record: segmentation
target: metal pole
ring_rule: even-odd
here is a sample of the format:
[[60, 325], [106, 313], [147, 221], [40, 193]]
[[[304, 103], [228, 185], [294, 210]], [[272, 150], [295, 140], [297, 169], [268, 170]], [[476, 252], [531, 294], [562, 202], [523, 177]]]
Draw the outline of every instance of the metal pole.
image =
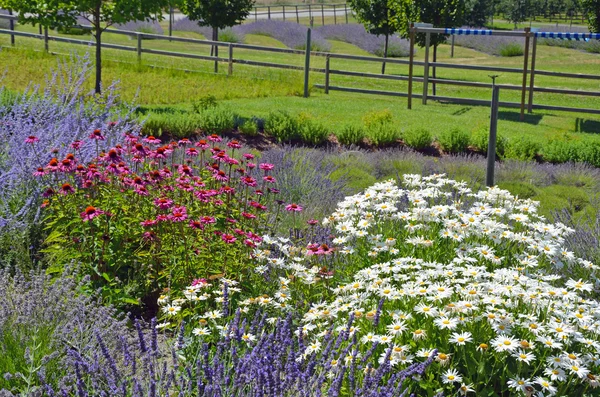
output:
[[[15, 24], [13, 19], [10, 19], [9, 22], [9, 27], [11, 31], [14, 31], [15, 29]], [[13, 34], [11, 34], [11, 45], [14, 46], [15, 46], [15, 35]], [[13, 14], [13, 13], [10, 9], [8, 12], [9, 16], [12, 16]]]
[[268, 6], [268, 18], [270, 21], [271, 17], [271, 8], [272, 7]]
[[333, 7], [334, 13], [334, 24], [337, 24], [336, 11], [336, 6], [335, 4], [333, 5], [334, 9]]
[[138, 63], [141, 63], [142, 51], [142, 41], [143, 35], [140, 33], [136, 33], [137, 39], [137, 53]]
[[527, 85], [528, 68], [529, 52], [530, 28], [525, 28], [526, 37], [525, 38], [524, 59], [523, 76], [521, 97], [520, 116], [520, 121], [524, 121], [525, 117], [525, 105]]
[[329, 90], [330, 70], [330, 57], [328, 54], [326, 58], [325, 71], [325, 94], [329, 94]]
[[537, 37], [534, 35], [532, 45], [532, 54], [530, 78], [529, 92], [528, 109], [528, 113], [532, 113], [533, 101], [534, 88], [535, 70], [536, 55], [537, 43]]
[[409, 30], [410, 34], [409, 35], [410, 39], [409, 62], [409, 69], [408, 92], [408, 109], [412, 109], [412, 92], [413, 80], [414, 46], [414, 40], [415, 36], [414, 29], [414, 23], [411, 23]]
[[231, 76], [233, 72], [233, 47], [232, 43], [229, 43], [228, 46], [228, 75]]
[[299, 16], [298, 11], [298, 7], [296, 4], [295, 9], [297, 22], [299, 25]]
[[424, 66], [423, 89], [423, 95], [422, 100], [423, 106], [427, 104], [428, 87], [429, 71], [429, 60], [430, 38], [430, 32], [428, 31], [426, 32], [425, 55]]
[[283, 7], [283, 21], [287, 20], [286, 19], [285, 12], [285, 5], [281, 6]]
[[455, 57], [454, 56], [455, 42], [455, 35], [452, 35], [451, 42], [451, 58]]
[[311, 4], [308, 5], [309, 11], [309, 18], [311, 21], [313, 17], [312, 16]]
[[490, 132], [489, 136], [487, 158], [487, 162], [486, 185], [490, 187], [494, 186], [494, 176], [496, 152], [497, 130], [499, 95], [500, 87], [495, 85], [495, 76], [493, 76], [494, 83], [493, 84], [493, 91], [491, 107]]
[[350, 23], [348, 21], [348, 13], [347, 2], [345, 5], [345, 14], [346, 24]]
[[257, 21], [257, 7], [254, 7], [255, 21]]
[[304, 81], [304, 98], [309, 98], [309, 73], [310, 65], [311, 43], [311, 31], [310, 27], [307, 31], [306, 45], [305, 58]]
[[324, 27], [324, 6], [325, 5], [321, 4], [322, 18], [322, 24]]
[[48, 27], [44, 27], [44, 43], [45, 51], [48, 52], [49, 52], [49, 40], [48, 31]]

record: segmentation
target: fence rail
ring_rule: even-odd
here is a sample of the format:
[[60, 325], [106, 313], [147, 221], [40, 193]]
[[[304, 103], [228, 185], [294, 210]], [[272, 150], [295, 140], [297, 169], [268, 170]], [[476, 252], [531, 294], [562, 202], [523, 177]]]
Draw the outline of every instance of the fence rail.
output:
[[[201, 60], [214, 62], [215, 72], [218, 72], [219, 63], [227, 63], [227, 71], [229, 75], [233, 74], [233, 64], [293, 70], [305, 70], [325, 75], [325, 84], [316, 84], [315, 87], [324, 89], [326, 94], [330, 91], [339, 91], [399, 97], [406, 97], [410, 108], [412, 98], [420, 98], [425, 105], [428, 99], [452, 103], [464, 104], [489, 105], [491, 101], [478, 99], [452, 97], [436, 95], [435, 89], [429, 94], [429, 85], [449, 85], [488, 89], [492, 88], [492, 84], [484, 82], [466, 81], [440, 78], [439, 76], [429, 77], [429, 69], [456, 69], [523, 74], [523, 85], [500, 84], [501, 90], [521, 91], [521, 102], [500, 102], [500, 107], [520, 107], [522, 117], [526, 107], [529, 113], [535, 109], [600, 114], [600, 109], [575, 108], [538, 104], [533, 103], [533, 93], [553, 93], [591, 97], [600, 97], [600, 92], [534, 86], [535, 75], [580, 79], [600, 80], [600, 75], [568, 73], [539, 70], [535, 69], [536, 40], [531, 31], [520, 32], [488, 31], [493, 35], [506, 35], [515, 37], [527, 37], [532, 34], [532, 60], [530, 69], [527, 54], [524, 56], [524, 68], [513, 68], [475, 65], [464, 65], [440, 62], [430, 62], [428, 57], [429, 47], [425, 48], [425, 61], [415, 61], [414, 56], [414, 33], [435, 34], [446, 34], [447, 29], [425, 28], [412, 27], [411, 56], [409, 60], [341, 54], [273, 47], [168, 36], [112, 29], [105, 32], [125, 35], [135, 39], [136, 46], [128, 46], [117, 44], [103, 43], [101, 47], [137, 53], [139, 62], [144, 53], [157, 55]], [[330, 83], [332, 75], [408, 82], [408, 92], [404, 92], [337, 86]], [[166, 40], [227, 49], [227, 57], [217, 57], [218, 52], [208, 55], [144, 48], [143, 39], [154, 40]], [[410, 66], [408, 74], [382, 74], [332, 68], [331, 64], [335, 59], [375, 63], [381, 65], [385, 63]], [[235, 49], [243, 49], [251, 51], [301, 55], [307, 58], [307, 64], [303, 66], [263, 61], [234, 57]], [[43, 40], [47, 52], [50, 41], [90, 46], [95, 46], [95, 42], [49, 35], [47, 30], [39, 34], [6, 29], [0, 29], [0, 34], [11, 35], [11, 42], [14, 46], [14, 37], [34, 38]], [[325, 68], [310, 67], [310, 57], [326, 57]], [[423, 95], [418, 95], [412, 92], [412, 82], [423, 83]], [[423, 77], [414, 77], [414, 66], [423, 66]], [[0, 18], [17, 19], [13, 16], [0, 15]], [[91, 27], [81, 27], [87, 30]]]

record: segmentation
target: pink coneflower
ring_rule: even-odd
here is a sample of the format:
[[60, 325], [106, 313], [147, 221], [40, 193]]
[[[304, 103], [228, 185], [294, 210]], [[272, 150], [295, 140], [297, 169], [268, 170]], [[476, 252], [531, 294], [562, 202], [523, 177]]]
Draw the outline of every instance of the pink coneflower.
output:
[[244, 218], [251, 219], [255, 219], [256, 217], [256, 215], [246, 212], [242, 212], [241, 214]]
[[204, 286], [208, 284], [208, 282], [206, 279], [202, 278], [200, 279], [194, 279], [191, 284], [191, 286], [195, 286], [193, 287], [200, 285], [200, 286]]
[[261, 163], [259, 166], [260, 169], [263, 170], [267, 171], [272, 170], [274, 169], [274, 165], [269, 163]]
[[58, 167], [59, 171], [64, 172], [70, 172], [75, 170], [75, 165], [73, 161], [67, 158], [63, 160], [62, 160]]
[[224, 234], [220, 236], [222, 237], [221, 238], [225, 243], [230, 244], [234, 243], [237, 240], [233, 235], [229, 234]]
[[220, 170], [214, 174], [214, 178], [218, 181], [225, 182], [229, 180], [228, 176], [227, 175], [224, 171]]
[[118, 122], [116, 121], [109, 121], [107, 125], [109, 129], [110, 129], [118, 125]]
[[107, 161], [116, 162], [118, 162], [117, 163], [122, 161], [122, 159], [119, 153], [116, 149], [110, 149], [106, 155], [105, 158]]
[[39, 142], [39, 138], [38, 138], [35, 136], [29, 136], [25, 139], [25, 143], [30, 144], [34, 144], [38, 142]]
[[222, 138], [215, 134], [211, 134], [213, 135], [208, 136], [207, 139], [212, 142], [217, 142], [217, 143], [222, 141]]
[[178, 141], [179, 145], [182, 145], [183, 146], [191, 144], [191, 142], [188, 138], [184, 138]]
[[132, 145], [136, 144], [138, 141], [138, 137], [130, 133], [126, 133], [125, 136], [125, 140], [127, 144]]
[[42, 195], [45, 199], [46, 198], [53, 196], [56, 193], [54, 189], [50, 188], [49, 188], [45, 190]]
[[251, 248], [255, 248], [256, 246], [256, 242], [255, 244], [252, 240], [248, 239], [245, 239], [244, 242], [245, 245]]
[[42, 167], [38, 167], [36, 171], [33, 174], [34, 176], [39, 177], [46, 175], [48, 173]]
[[319, 222], [319, 221], [315, 219], [311, 219], [307, 221], [307, 224], [311, 226], [314, 226], [318, 224]]
[[144, 232], [142, 236], [143, 240], [148, 241], [156, 241], [158, 238], [155, 232], [151, 231], [146, 231], [148, 232]]
[[247, 165], [248, 169], [253, 169], [257, 166], [255, 165], [257, 164], [251, 162], [247, 163]]
[[194, 157], [198, 156], [199, 153], [197, 149], [193, 147], [191, 147], [186, 150], [186, 155], [191, 156], [189, 157]]
[[192, 170], [189, 166], [185, 165], [180, 165], [178, 168], [178, 172], [183, 175], [191, 176], [192, 174]]
[[268, 183], [276, 183], [276, 179], [272, 176], [268, 175], [268, 176], [263, 177], [263, 180]]
[[149, 220], [145, 220], [141, 222], [140, 223], [141, 226], [146, 227], [150, 227], [156, 225], [158, 222], [155, 220], [151, 219]]
[[291, 204], [290, 204], [285, 207], [286, 211], [293, 212], [301, 212], [303, 209], [300, 205], [293, 203]]
[[227, 164], [232, 165], [238, 165], [239, 163], [240, 162], [236, 159], [231, 157], [228, 157], [224, 160]]
[[242, 184], [252, 187], [256, 187], [257, 184], [255, 179], [249, 176], [248, 176], [241, 178]]
[[246, 153], [241, 156], [245, 158], [245, 159], [250, 160], [254, 159], [255, 157], [254, 155], [249, 153]]
[[75, 192], [75, 189], [69, 183], [65, 183], [61, 186], [60, 191], [61, 193], [67, 195], [65, 194], [70, 194]]
[[221, 190], [221, 192], [225, 194], [230, 195], [235, 193], [235, 188], [228, 186], [224, 186]]
[[149, 136], [145, 138], [144, 137], [143, 141], [150, 144], [160, 144], [161, 142], [161, 140], [153, 136]]
[[189, 227], [193, 229], [198, 229], [202, 230], [204, 227], [201, 221], [194, 220], [190, 220], [188, 224]]
[[195, 145], [201, 149], [201, 150], [205, 150], [210, 148], [210, 146], [206, 140], [199, 140]]
[[234, 149], [238, 149], [241, 148], [241, 144], [236, 140], [232, 140], [226, 145], [229, 147]]
[[187, 219], [188, 218], [187, 211], [186, 207], [182, 206], [177, 206], [172, 209], [172, 213], [169, 217], [169, 219], [173, 222], [181, 222]]
[[149, 191], [143, 186], [137, 186], [134, 190], [135, 193], [140, 195], [143, 196], [147, 196], [149, 195]]
[[155, 151], [151, 152], [151, 157], [157, 159], [165, 159], [173, 151], [167, 146], [158, 147]]
[[53, 172], [57, 171], [59, 166], [59, 162], [57, 158], [52, 158], [47, 165], [46, 168], [48, 171]]
[[158, 198], [154, 199], [154, 204], [161, 209], [170, 209], [173, 204], [173, 200], [168, 198]]
[[104, 140], [105, 138], [102, 134], [101, 130], [99, 129], [95, 129], [89, 136], [90, 139], [97, 140]]
[[204, 224], [212, 224], [216, 223], [216, 219], [214, 217], [210, 216], [203, 216], [200, 220], [201, 223]]
[[71, 143], [70, 147], [74, 149], [74, 150], [78, 150], [83, 146], [83, 142], [79, 140], [75, 140], [75, 141]]
[[225, 161], [228, 159], [228, 155], [223, 151], [218, 151], [214, 156], [213, 154], [212, 159], [219, 161]]
[[92, 206], [87, 206], [85, 210], [80, 214], [83, 221], [86, 222], [91, 220], [100, 215], [104, 213], [103, 211]]

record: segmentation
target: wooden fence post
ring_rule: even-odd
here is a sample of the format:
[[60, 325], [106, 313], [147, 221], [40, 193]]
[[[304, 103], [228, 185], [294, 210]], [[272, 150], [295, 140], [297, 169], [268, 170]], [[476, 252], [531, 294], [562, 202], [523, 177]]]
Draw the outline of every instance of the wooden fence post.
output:
[[321, 4], [322, 21], [322, 23], [323, 27], [324, 25], [324, 6], [325, 5]]
[[330, 71], [330, 56], [328, 55], [326, 56], [325, 73], [325, 94], [329, 94]]
[[299, 18], [298, 7], [296, 4], [295, 9], [297, 22], [299, 25]]
[[423, 88], [423, 95], [422, 100], [423, 106], [427, 104], [428, 87], [429, 73], [429, 58], [430, 42], [431, 34], [428, 30], [426, 33], [425, 54], [424, 65]]
[[451, 42], [451, 58], [455, 57], [454, 56], [455, 42], [455, 35], [452, 35]]
[[346, 24], [350, 23], [348, 21], [348, 13], [347, 2], [345, 5], [345, 14]]
[[312, 16], [312, 12], [311, 5], [309, 2], [308, 6], [309, 14], [309, 18], [312, 22], [313, 17]]
[[257, 22], [257, 7], [254, 7], [255, 22], [256, 20]]
[[44, 27], [44, 44], [45, 52], [49, 52], [49, 42], [48, 27]]
[[228, 75], [231, 76], [233, 72], [233, 47], [232, 43], [229, 43], [228, 46]]
[[337, 24], [336, 11], [336, 6], [334, 3], [333, 7], [334, 13], [334, 24]]
[[[9, 27], [11, 31], [15, 31], [15, 24], [13, 19], [10, 19], [9, 22]], [[11, 40], [10, 38], [11, 44], [11, 46], [15, 46], [15, 35], [13, 34], [11, 34]], [[13, 14], [13, 13], [10, 9], [8, 12], [9, 16], [12, 16]]]
[[[174, 10], [173, 6], [170, 6], [169, 11], [169, 37], [172, 37], [173, 26], [174, 18]], [[169, 41], [171, 41], [170, 39]]]
[[529, 92], [528, 109], [528, 113], [532, 113], [533, 105], [534, 86], [535, 74], [536, 53], [537, 51], [537, 36], [534, 35], [532, 45], [532, 54], [530, 78]]
[[214, 65], [214, 73], [218, 73], [218, 44], [214, 45], [214, 50], [215, 48], [214, 54], [215, 58]]
[[526, 37], [525, 35], [524, 61], [523, 73], [522, 90], [521, 94], [520, 117], [520, 121], [524, 121], [525, 117], [525, 106], [527, 86], [528, 67], [529, 55], [530, 28], [526, 27], [525, 30]]
[[143, 35], [140, 33], [136, 33], [137, 39], [137, 53], [138, 63], [141, 63], [142, 53], [142, 43]]
[[311, 44], [311, 31], [310, 27], [307, 31], [306, 46], [305, 57], [304, 80], [304, 98], [309, 98], [309, 76], [310, 66]]
[[412, 95], [413, 77], [414, 55], [414, 41], [415, 37], [414, 28], [414, 23], [411, 23], [409, 30], [410, 43], [409, 58], [409, 69], [408, 92], [408, 97], [407, 95], [408, 103], [408, 109], [412, 109]]
[[268, 18], [270, 21], [271, 17], [271, 8], [272, 7], [268, 6]]

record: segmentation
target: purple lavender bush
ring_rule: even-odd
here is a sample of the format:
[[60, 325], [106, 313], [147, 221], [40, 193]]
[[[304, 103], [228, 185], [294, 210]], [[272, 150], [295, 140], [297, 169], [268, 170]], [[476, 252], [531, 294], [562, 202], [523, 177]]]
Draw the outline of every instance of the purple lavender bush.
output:
[[[346, 42], [354, 45], [372, 54], [383, 57], [384, 49], [385, 36], [382, 35], [378, 36], [367, 32], [363, 25], [359, 24], [341, 24], [339, 25], [327, 25], [316, 28], [315, 31], [319, 33], [325, 38], [329, 40], [337, 40]], [[405, 57], [409, 55], [409, 51], [410, 45], [408, 41], [399, 37], [394, 35], [389, 38], [388, 51], [388, 57]]]
[[[524, 47], [524, 38], [520, 37], [490, 36], [470, 35], [455, 35], [455, 45], [472, 49], [492, 55], [501, 56], [510, 56], [522, 54]], [[482, 29], [484, 28], [472, 28], [474, 29]], [[471, 28], [473, 27], [462, 27], [465, 28]]]
[[111, 308], [103, 306], [94, 296], [80, 293], [87, 289], [86, 281], [76, 282], [76, 274], [67, 272], [54, 281], [41, 270], [23, 274], [17, 270], [14, 275], [9, 268], [0, 270], [0, 395], [7, 392], [25, 396], [41, 395], [41, 382], [38, 376], [39, 371], [45, 372], [45, 383], [59, 385], [59, 380], [65, 376], [65, 370], [72, 360], [66, 351], [76, 351], [82, 355], [94, 355], [100, 348], [98, 337], [102, 338], [108, 348], [115, 349], [118, 342], [129, 338], [124, 317]]
[[[236, 29], [244, 34], [258, 34], [272, 37], [280, 41], [289, 48], [298, 49], [303, 49], [306, 47], [307, 27], [293, 22], [272, 20], [260, 20], [258, 21], [238, 26]], [[311, 50], [316, 51], [329, 51], [331, 47], [330, 43], [315, 29], [312, 33], [311, 38]]]
[[[176, 21], [173, 25], [173, 31], [192, 32], [203, 35], [207, 39], [212, 39], [212, 28], [207, 26], [199, 26], [197, 22], [191, 20], [187, 17], [186, 17]], [[237, 43], [243, 43], [245, 39], [245, 36], [238, 25], [231, 28], [221, 29], [218, 32], [218, 37], [219, 41]]]
[[[110, 147], [127, 131], [139, 131], [139, 126], [131, 121], [134, 109], [122, 103], [114, 84], [106, 88], [102, 96], [96, 96], [87, 91], [85, 83], [92, 71], [93, 65], [88, 55], [59, 62], [57, 68], [48, 79], [44, 89], [33, 85], [20, 94], [13, 95], [11, 100], [0, 103], [0, 236], [9, 237], [21, 236], [29, 231], [29, 226], [39, 221], [43, 192], [41, 178], [33, 176], [37, 168], [45, 166], [53, 158], [64, 158], [67, 153], [76, 151], [81, 161], [88, 162], [101, 151]], [[75, 149], [70, 144], [86, 137], [96, 130], [100, 130], [104, 139], [93, 141], [84, 139], [87, 143]], [[14, 252], [15, 246], [7, 246], [0, 238], [0, 264], [8, 262], [4, 254]], [[0, 98], [5, 94], [5, 87], [0, 87]]]
[[[331, 333], [323, 338], [321, 351], [306, 355], [302, 333], [297, 334], [297, 328], [291, 316], [277, 320], [272, 327], [266, 323], [266, 316], [258, 313], [250, 324], [240, 319], [240, 311], [214, 343], [202, 343], [198, 336], [186, 337], [183, 326], [170, 348], [161, 342], [154, 322], [148, 338], [138, 325], [138, 341], [134, 344], [126, 343], [125, 338], [118, 338], [122, 342], [118, 349], [109, 349], [103, 336], [97, 335], [98, 352], [85, 354], [69, 348], [70, 363], [67, 369], [68, 373], [56, 389], [47, 383], [44, 390], [48, 396], [69, 395], [84, 396], [99, 395], [122, 396], [164, 396], [168, 395], [191, 396], [332, 396], [347, 395], [376, 397], [404, 395], [408, 388], [407, 383], [414, 377], [422, 376], [435, 357], [435, 350], [429, 359], [409, 366], [403, 370], [393, 369], [388, 360], [374, 367], [369, 358], [378, 356], [375, 350], [387, 351], [390, 356], [393, 348], [375, 345], [364, 355], [359, 356], [357, 338], [350, 335], [351, 319], [346, 330], [334, 338]], [[249, 339], [248, 335], [257, 336]]]
[[114, 28], [120, 30], [124, 30], [142, 33], [161, 35], [165, 33], [158, 21], [154, 20], [149, 20], [147, 21], [132, 21], [122, 24], [118, 24], [114, 25]]

